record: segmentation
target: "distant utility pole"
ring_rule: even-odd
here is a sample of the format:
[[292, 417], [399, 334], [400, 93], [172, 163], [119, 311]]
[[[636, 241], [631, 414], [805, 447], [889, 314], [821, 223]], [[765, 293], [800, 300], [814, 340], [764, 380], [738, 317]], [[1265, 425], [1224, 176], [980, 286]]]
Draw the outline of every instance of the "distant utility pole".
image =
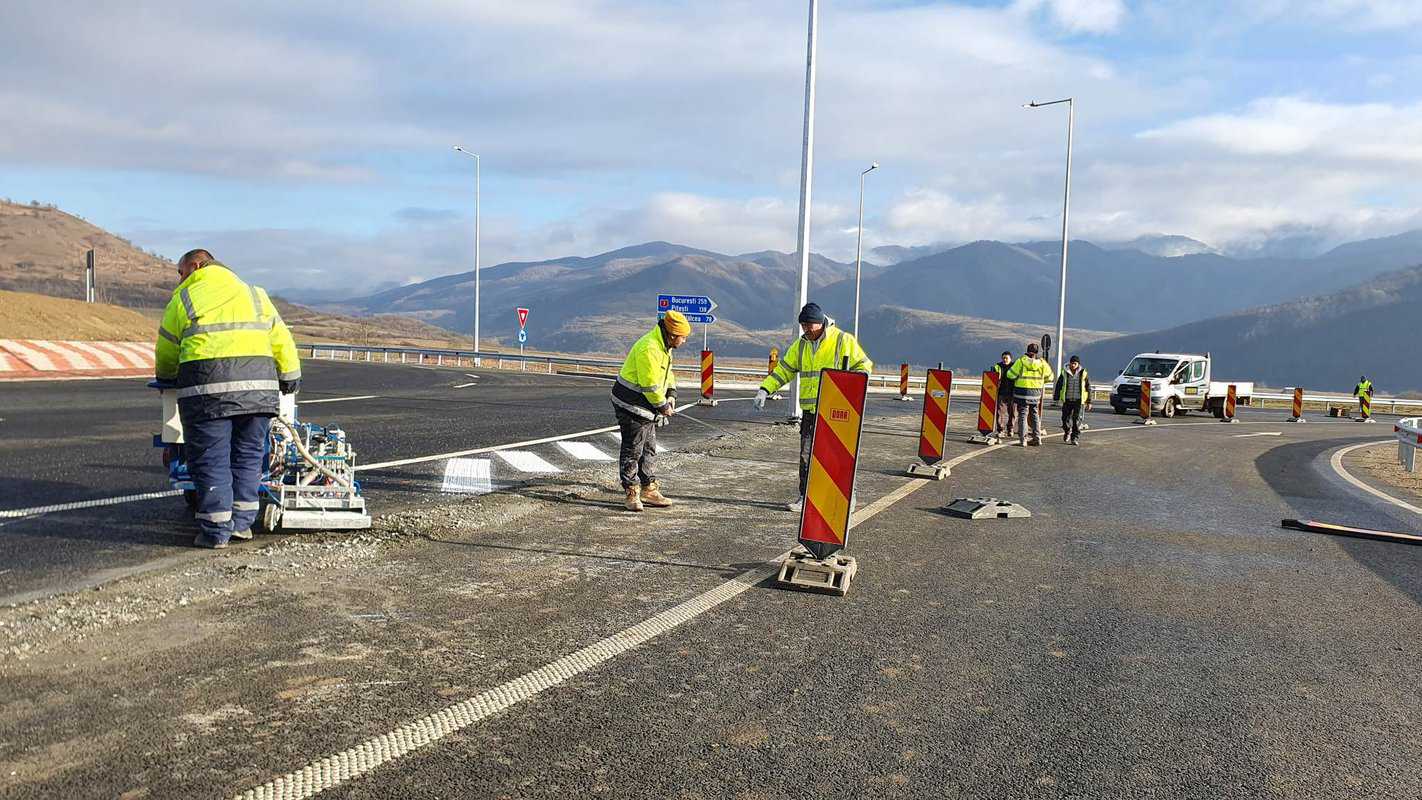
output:
[[[480, 233], [481, 199], [480, 195], [481, 159], [479, 155], [465, 150], [460, 146], [456, 145], [453, 149], [475, 159], [476, 169], [475, 192], [475, 228], [474, 261], [475, 290], [473, 338], [473, 348], [477, 355], [480, 345]], [[480, 356], [475, 355], [475, 366], [481, 366]]]
[[860, 335], [858, 328], [860, 313], [860, 291], [862, 260], [862, 244], [864, 197], [864, 180], [866, 175], [879, 167], [878, 162], [873, 162], [868, 168], [862, 171], [859, 177], [859, 204], [856, 249], [854, 324], [853, 333], [856, 338]]
[[85, 286], [86, 292], [86, 303], [92, 303], [96, 302], [96, 285], [95, 262], [95, 253], [93, 249], [89, 249], [86, 254]]
[[1034, 108], [1066, 103], [1068, 107], [1068, 124], [1066, 148], [1066, 164], [1063, 209], [1061, 263], [1059, 287], [1059, 314], [1056, 339], [1057, 351], [1055, 362], [1056, 373], [1061, 374], [1063, 355], [1065, 351], [1064, 325], [1068, 254], [1068, 229], [1072, 152], [1072, 142], [1074, 123], [1074, 98], [1067, 98], [1043, 103], [1033, 102], [1027, 103], [1024, 107]]
[[[809, 0], [809, 11], [802, 158], [797, 245], [797, 254], [800, 264], [798, 302], [793, 313], [793, 336], [799, 337], [798, 312], [808, 301], [808, 279], [810, 256], [811, 190], [812, 185], [814, 113], [816, 68], [815, 63], [818, 7], [818, 0]], [[802, 415], [799, 403], [799, 378], [798, 373], [793, 380], [788, 395], [791, 421], [798, 421]]]

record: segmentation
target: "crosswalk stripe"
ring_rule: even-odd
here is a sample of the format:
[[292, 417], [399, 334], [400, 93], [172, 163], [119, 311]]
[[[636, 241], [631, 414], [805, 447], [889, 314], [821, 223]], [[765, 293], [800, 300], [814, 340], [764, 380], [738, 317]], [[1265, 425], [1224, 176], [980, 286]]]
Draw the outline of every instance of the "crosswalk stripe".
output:
[[451, 493], [486, 494], [493, 491], [491, 476], [491, 461], [486, 459], [455, 458], [447, 462], [441, 491]]
[[558, 446], [568, 454], [578, 459], [586, 461], [602, 461], [606, 462], [615, 460], [612, 456], [608, 455], [589, 442], [570, 441], [572, 442], [557, 442]]
[[512, 451], [500, 451], [496, 454], [511, 466], [523, 472], [536, 473], [558, 473], [563, 471], [531, 451], [510, 450]]

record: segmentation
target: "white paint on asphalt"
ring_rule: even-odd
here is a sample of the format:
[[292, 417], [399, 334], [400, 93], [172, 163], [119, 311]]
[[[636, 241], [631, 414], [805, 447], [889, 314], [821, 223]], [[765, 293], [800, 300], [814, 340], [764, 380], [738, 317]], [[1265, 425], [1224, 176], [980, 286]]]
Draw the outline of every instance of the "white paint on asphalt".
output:
[[0, 519], [29, 517], [58, 512], [113, 505], [129, 502], [170, 497], [182, 494], [181, 490], [172, 489], [163, 491], [112, 497], [9, 510], [0, 510]]
[[486, 494], [493, 491], [491, 462], [487, 459], [452, 459], [447, 462], [441, 491], [451, 493]]
[[590, 443], [578, 441], [571, 442], [557, 442], [558, 446], [569, 455], [580, 460], [606, 462], [615, 460], [613, 457], [603, 452]]
[[520, 471], [530, 473], [560, 473], [560, 469], [531, 451], [511, 450], [497, 452], [498, 456], [511, 466]]
[[328, 398], [309, 400], [300, 400], [298, 405], [305, 405], [321, 403], [328, 403], [372, 399], [380, 397], [376, 395], [364, 395], [360, 396], [355, 396]]
[[475, 382], [469, 382], [453, 386], [454, 389], [460, 389], [472, 387], [478, 385], [476, 380]]
[[1282, 432], [1258, 432], [1254, 433], [1233, 435], [1232, 438], [1241, 438], [1262, 437], [1269, 436], [1278, 437], [1283, 435]]
[[1418, 515], [1422, 515], [1422, 509], [1416, 506], [1394, 497], [1365, 483], [1351, 474], [1343, 465], [1343, 457], [1352, 451], [1367, 447], [1390, 444], [1395, 443], [1395, 439], [1390, 438], [1384, 440], [1361, 443], [1342, 448], [1334, 452], [1330, 459], [1330, 464], [1335, 473], [1355, 487], [1388, 503]]

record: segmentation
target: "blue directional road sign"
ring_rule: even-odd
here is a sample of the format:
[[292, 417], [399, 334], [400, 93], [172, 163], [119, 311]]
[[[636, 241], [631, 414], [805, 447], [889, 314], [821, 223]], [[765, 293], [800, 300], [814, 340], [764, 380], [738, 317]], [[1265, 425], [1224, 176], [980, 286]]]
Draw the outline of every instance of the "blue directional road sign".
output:
[[692, 324], [711, 324], [716, 321], [716, 317], [712, 314], [686, 313], [685, 315], [688, 322]]
[[718, 306], [709, 296], [700, 296], [665, 294], [660, 294], [658, 298], [658, 312], [662, 313], [674, 310], [685, 314], [708, 315]]
[[518, 333], [518, 340], [520, 344], [526, 343], [527, 339], [527, 332], [521, 329]]

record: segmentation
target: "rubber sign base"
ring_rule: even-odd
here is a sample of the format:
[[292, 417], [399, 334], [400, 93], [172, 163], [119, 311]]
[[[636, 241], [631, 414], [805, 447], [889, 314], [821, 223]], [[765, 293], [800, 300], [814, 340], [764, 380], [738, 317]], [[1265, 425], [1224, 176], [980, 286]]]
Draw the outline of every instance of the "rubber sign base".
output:
[[966, 440], [969, 443], [991, 445], [1001, 444], [1001, 439], [995, 434], [983, 434], [979, 433], [973, 435]]
[[914, 477], [937, 481], [946, 479], [951, 473], [950, 469], [946, 465], [941, 463], [930, 465], [919, 462], [915, 462], [908, 467], [906, 471], [909, 476]]
[[1291, 418], [1287, 421], [1290, 423], [1306, 423], [1307, 419], [1300, 417]]
[[717, 407], [719, 400], [708, 398], [700, 398], [696, 404], [697, 406], [712, 407]]
[[1135, 420], [1135, 424], [1150, 425], [1157, 425], [1158, 423], [1152, 418], [1138, 418]]
[[1222, 418], [1219, 422], [1230, 424], [1235, 424], [1239, 423], [1239, 419], [1232, 417], [1228, 418]]
[[989, 497], [984, 498], [959, 498], [942, 508], [950, 516], [967, 519], [975, 519], [1031, 518], [1031, 512], [1020, 504]]
[[779, 584], [838, 595], [845, 596], [857, 571], [857, 562], [855, 558], [836, 553], [824, 559], [816, 559], [811, 553], [797, 549], [789, 554], [781, 563], [777, 580]]

